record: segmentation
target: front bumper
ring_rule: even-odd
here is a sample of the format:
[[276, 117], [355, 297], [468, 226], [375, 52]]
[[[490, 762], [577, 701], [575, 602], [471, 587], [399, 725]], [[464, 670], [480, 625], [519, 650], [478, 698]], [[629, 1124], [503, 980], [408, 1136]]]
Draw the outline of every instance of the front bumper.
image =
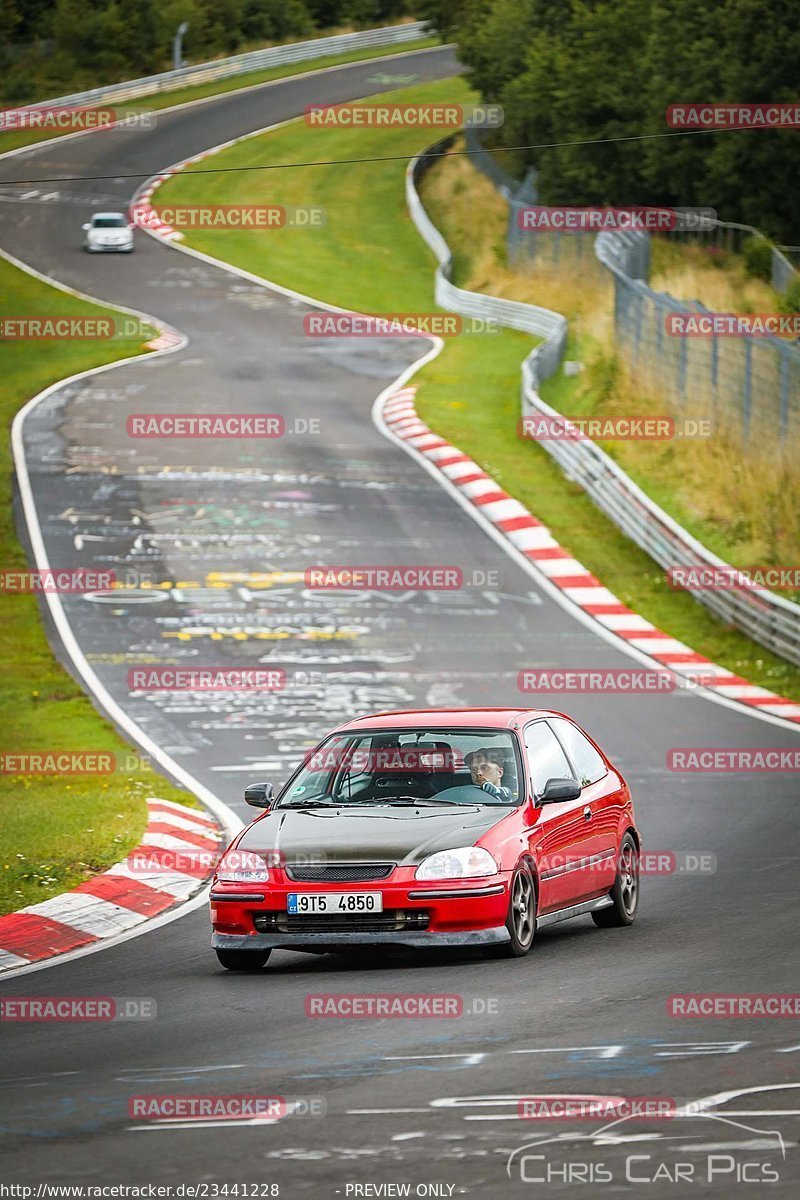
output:
[[490, 929], [446, 932], [412, 931], [397, 932], [375, 931], [361, 933], [357, 932], [273, 933], [257, 933], [246, 935], [212, 934], [212, 947], [216, 949], [239, 950], [291, 949], [337, 947], [352, 945], [393, 945], [401, 947], [419, 948], [479, 946], [500, 944], [511, 941], [506, 925]]
[[96, 242], [86, 242], [86, 248], [93, 253], [111, 253], [130, 252], [133, 248], [133, 239], [124, 243], [106, 244], [100, 244]]
[[[221, 949], [318, 948], [352, 945], [390, 945], [415, 947], [485, 945], [506, 942], [510, 939], [505, 925], [509, 903], [509, 875], [505, 873], [473, 882], [445, 881], [422, 883], [414, 878], [413, 869], [402, 868], [389, 880], [371, 885], [305, 885], [282, 878], [256, 887], [215, 882], [210, 897], [213, 932], [212, 946]], [[320, 927], [321, 921], [313, 917], [301, 919], [287, 915], [287, 894], [302, 890], [322, 893], [344, 891], [354, 894], [378, 890], [382, 893], [384, 921], [360, 913], [322, 920], [331, 927]]]

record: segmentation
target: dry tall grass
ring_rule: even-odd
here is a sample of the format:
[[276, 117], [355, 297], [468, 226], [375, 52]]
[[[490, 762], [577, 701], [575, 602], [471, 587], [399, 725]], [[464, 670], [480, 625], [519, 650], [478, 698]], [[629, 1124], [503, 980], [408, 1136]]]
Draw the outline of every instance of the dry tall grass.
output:
[[[519, 271], [509, 268], [506, 252], [507, 204], [465, 156], [447, 156], [425, 175], [422, 196], [436, 213], [442, 231], [454, 251], [455, 282], [469, 289], [549, 307], [569, 317], [573, 349], [584, 361], [585, 371], [573, 380], [558, 382], [562, 410], [608, 416], [658, 415], [711, 417], [720, 398], [712, 392], [701, 356], [710, 354], [710, 344], [698, 339], [691, 348], [685, 398], [666, 392], [657, 369], [635, 375], [617, 353], [613, 322], [613, 289], [609, 273], [591, 257], [577, 260], [561, 240], [559, 264], [552, 261], [546, 245], [540, 257]], [[715, 551], [738, 566], [800, 563], [800, 476], [790, 453], [764, 441], [764, 428], [752, 430], [746, 446], [734, 433], [722, 434], [712, 429], [713, 436], [664, 442], [615, 442], [605, 446], [653, 497]], [[746, 275], [740, 259], [727, 255], [715, 263], [697, 246], [663, 242], [654, 245], [652, 286], [682, 299], [700, 299], [710, 309], [721, 311], [774, 311], [777, 299], [770, 286]], [[676, 353], [675, 346], [665, 346], [664, 353]]]

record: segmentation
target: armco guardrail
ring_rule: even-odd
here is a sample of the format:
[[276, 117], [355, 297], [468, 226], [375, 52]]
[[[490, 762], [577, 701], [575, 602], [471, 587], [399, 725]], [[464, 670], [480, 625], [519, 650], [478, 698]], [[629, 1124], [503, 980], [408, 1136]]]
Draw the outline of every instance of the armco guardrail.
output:
[[[407, 203], [412, 220], [440, 263], [436, 271], [435, 298], [439, 306], [467, 315], [493, 319], [503, 325], [537, 334], [546, 339], [522, 362], [522, 417], [536, 415], [563, 422], [565, 418], [541, 399], [537, 389], [542, 380], [557, 368], [566, 343], [567, 321], [562, 315], [531, 305], [499, 299], [458, 288], [451, 283], [452, 259], [450, 248], [425, 211], [416, 186], [420, 177], [454, 141], [452, 135], [433, 146], [410, 163], [406, 178]], [[579, 483], [593, 501], [617, 526], [662, 567], [680, 566], [732, 569], [700, 543], [643, 492], [605, 451], [587, 438], [562, 440], [545, 440], [540, 443], [561, 466], [568, 478]], [[696, 591], [695, 598], [726, 621], [790, 662], [800, 666], [800, 605], [763, 588], [740, 590]]]
[[459, 288], [452, 281], [452, 256], [446, 241], [426, 213], [417, 190], [417, 182], [426, 169], [453, 144], [454, 136], [450, 134], [410, 163], [406, 176], [406, 198], [412, 220], [439, 262], [435, 275], [435, 302], [442, 307], [464, 315], [497, 322], [504, 326], [539, 336], [545, 340], [529, 356], [530, 369], [538, 381], [544, 379], [558, 367], [566, 343], [567, 321], [563, 316], [544, 308], [482, 294]]
[[194, 65], [159, 74], [26, 105], [29, 109], [85, 106], [103, 102], [126, 101], [161, 92], [311, 59], [334, 56], [354, 50], [400, 44], [426, 37], [429, 31], [429, 22], [418, 21], [406, 24], [316, 39], [253, 51], [223, 59]]

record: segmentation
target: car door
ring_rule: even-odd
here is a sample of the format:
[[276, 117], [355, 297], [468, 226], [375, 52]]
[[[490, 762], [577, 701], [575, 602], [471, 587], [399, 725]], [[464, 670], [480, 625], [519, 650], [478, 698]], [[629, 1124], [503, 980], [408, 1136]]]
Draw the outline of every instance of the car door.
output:
[[575, 901], [605, 893], [613, 886], [616, 868], [616, 857], [625, 799], [622, 781], [608, 766], [601, 754], [581, 730], [571, 721], [562, 717], [551, 717], [549, 722], [570, 761], [573, 776], [582, 784], [581, 805], [584, 811], [587, 849], [591, 860], [587, 871], [576, 877], [576, 882], [588, 889], [582, 896], [576, 896]]
[[[537, 865], [539, 876], [539, 914], [569, 906], [591, 892], [590, 863], [592, 839], [591, 823], [585, 816], [586, 805], [583, 796], [577, 800], [537, 805], [535, 821], [529, 831], [529, 845]], [[541, 795], [548, 780], [552, 778], [577, 778], [561, 743], [545, 718], [528, 723], [523, 732], [527, 772], [535, 799]]]

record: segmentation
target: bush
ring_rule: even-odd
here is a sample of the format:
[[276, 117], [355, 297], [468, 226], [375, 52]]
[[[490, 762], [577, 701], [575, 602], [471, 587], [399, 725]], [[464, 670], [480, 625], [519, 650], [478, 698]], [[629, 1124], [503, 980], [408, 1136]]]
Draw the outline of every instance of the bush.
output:
[[795, 275], [787, 290], [780, 298], [778, 305], [779, 311], [786, 314], [800, 312], [800, 276]]
[[743, 251], [745, 266], [747, 273], [754, 277], [770, 283], [772, 272], [772, 245], [766, 238], [754, 236], [748, 239], [744, 246]]

